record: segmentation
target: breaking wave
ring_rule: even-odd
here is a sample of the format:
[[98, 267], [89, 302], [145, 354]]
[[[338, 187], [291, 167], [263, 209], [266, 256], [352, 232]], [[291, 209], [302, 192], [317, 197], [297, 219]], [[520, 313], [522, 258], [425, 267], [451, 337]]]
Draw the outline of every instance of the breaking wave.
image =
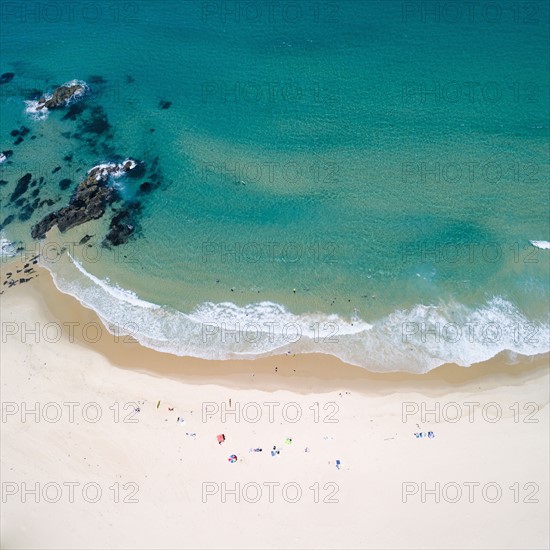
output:
[[42, 263], [51, 273], [58, 289], [77, 298], [83, 305], [94, 310], [111, 333], [130, 335], [143, 345], [156, 350], [180, 356], [190, 356], [208, 359], [251, 359], [263, 356], [288, 353], [321, 353], [333, 355], [346, 362], [377, 372], [399, 372], [424, 373], [446, 363], [455, 363], [464, 367], [487, 360], [504, 351], [526, 355], [543, 353], [549, 350], [550, 325], [548, 321], [532, 322], [510, 302], [496, 296], [476, 309], [457, 303], [442, 303], [435, 305], [417, 305], [409, 309], [398, 310], [382, 318], [369, 322], [357, 318], [348, 320], [334, 314], [315, 313], [296, 315], [282, 305], [265, 301], [241, 307], [229, 302], [217, 303], [204, 303], [187, 313], [142, 300], [133, 292], [122, 289], [106, 279], [102, 280], [87, 272], [80, 263], [69, 256], [66, 261], [52, 266]]
[[3, 234], [0, 234], [0, 258], [6, 258], [13, 257], [17, 255], [17, 247], [18, 247], [17, 243], [12, 242], [6, 238]]
[[550, 242], [548, 241], [530, 241], [531, 244], [535, 247], [541, 249], [550, 249]]

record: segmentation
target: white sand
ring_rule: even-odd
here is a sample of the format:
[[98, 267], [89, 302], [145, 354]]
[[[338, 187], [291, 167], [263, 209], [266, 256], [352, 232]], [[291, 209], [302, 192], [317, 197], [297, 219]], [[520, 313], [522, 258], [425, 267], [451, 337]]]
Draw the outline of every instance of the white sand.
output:
[[[425, 376], [374, 375], [324, 356], [284, 357], [248, 362], [209, 362], [160, 354], [133, 344], [116, 344], [108, 333], [96, 344], [81, 342], [82, 325], [98, 319], [71, 298], [58, 293], [44, 270], [37, 280], [8, 290], [0, 297], [3, 335], [1, 352], [2, 442], [1, 548], [549, 548], [548, 512], [549, 410], [548, 357], [539, 357], [506, 367], [502, 358], [468, 369], [448, 365]], [[462, 404], [462, 418], [455, 423], [414, 414], [402, 422], [403, 403], [413, 406], [478, 402], [473, 419]], [[205, 423], [200, 414], [205, 402], [227, 406], [230, 398], [233, 404], [257, 403], [263, 415], [257, 423], [228, 416], [223, 424], [219, 412]], [[56, 327], [45, 323], [76, 321], [75, 340], [71, 344], [67, 332], [55, 343]], [[86, 502], [81, 491], [86, 483], [98, 484], [103, 493], [97, 503]], [[483, 418], [482, 406], [492, 402], [502, 410], [502, 418], [494, 423]], [[95, 424], [82, 416], [86, 403], [97, 403], [103, 416]], [[123, 422], [129, 402], [141, 402], [135, 423]], [[423, 481], [430, 490], [440, 483], [440, 503], [429, 493], [422, 503], [420, 489]], [[492, 481], [502, 489], [500, 501], [492, 503], [494, 484], [483, 497], [481, 488]], [[31, 328], [40, 323], [39, 343], [32, 334], [21, 339], [22, 323]], [[420, 490], [403, 503], [403, 484], [409, 482]], [[39, 484], [38, 504], [30, 493], [23, 502], [22, 483], [30, 490]], [[539, 409], [528, 424], [524, 404], [534, 402]], [[29, 413], [22, 423], [21, 408], [33, 409], [39, 403], [39, 422]], [[221, 495], [222, 483], [229, 490], [240, 484], [240, 503], [233, 494]], [[446, 502], [455, 497], [455, 489], [446, 483], [458, 483], [464, 492], [457, 503]], [[278, 403], [271, 423], [265, 401]], [[221, 491], [204, 498], [203, 483]], [[479, 483], [470, 502], [466, 482]], [[67, 482], [79, 482], [71, 503]], [[303, 415], [295, 424], [289, 421], [296, 411], [297, 402]], [[322, 422], [337, 406], [336, 423]], [[416, 438], [413, 433], [433, 431], [435, 437]], [[302, 489], [301, 499], [292, 504], [296, 485]], [[520, 502], [514, 503], [513, 484], [518, 483]], [[124, 502], [134, 488], [135, 483], [137, 502]], [[72, 423], [66, 402], [76, 402]], [[120, 420], [114, 422], [114, 403], [120, 406]], [[322, 502], [336, 488], [335, 503]], [[246, 411], [251, 420], [258, 410], [251, 404]], [[279, 483], [270, 502], [269, 483]], [[453, 420], [455, 408], [446, 406], [447, 419]], [[45, 413], [53, 419], [60, 408], [61, 419], [47, 423]], [[314, 484], [319, 486], [320, 502], [314, 502]], [[215, 435], [225, 433], [226, 441], [219, 446]], [[96, 412], [94, 405], [85, 409], [90, 420]], [[280, 447], [280, 455], [270, 456], [272, 445]], [[234, 465], [227, 460], [233, 452], [239, 459]], [[492, 418], [498, 407], [492, 406], [485, 411]], [[56, 498], [57, 487], [61, 490], [59, 502], [45, 501]], [[535, 489], [534, 502], [523, 502]], [[519, 417], [509, 408], [518, 402]], [[115, 502], [114, 487], [119, 486], [119, 502]], [[320, 411], [320, 422], [314, 422], [314, 410]], [[259, 500], [253, 503], [258, 487], [262, 490]], [[92, 484], [87, 496], [96, 496]], [[260, 446], [262, 453], [248, 452]]]

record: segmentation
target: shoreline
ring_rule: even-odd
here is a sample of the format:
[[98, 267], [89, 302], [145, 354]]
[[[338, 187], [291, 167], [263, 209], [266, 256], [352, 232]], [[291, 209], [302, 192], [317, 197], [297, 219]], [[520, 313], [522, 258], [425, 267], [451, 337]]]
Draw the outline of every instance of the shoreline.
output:
[[[48, 265], [48, 253], [39, 259], [40, 264], [53, 275], [58, 292], [75, 297], [82, 307], [94, 310], [100, 319], [108, 319], [112, 332], [120, 329], [134, 332], [144, 348], [150, 348], [162, 354], [216, 361], [247, 361], [300, 353], [301, 357], [330, 355], [336, 364], [353, 366], [375, 373], [400, 373], [423, 374], [453, 365], [468, 369], [495, 360], [508, 364], [528, 362], [539, 355], [550, 355], [550, 349], [547, 343], [550, 329], [546, 316], [530, 315], [520, 305], [509, 301], [505, 294], [482, 298], [475, 303], [459, 303], [450, 298], [441, 302], [436, 298], [422, 302], [415, 298], [408, 306], [392, 305], [393, 311], [378, 315], [374, 311], [350, 321], [331, 308], [310, 309], [296, 313], [285, 300], [261, 301], [249, 296], [247, 303], [233, 302], [231, 297], [216, 295], [215, 285], [193, 306], [177, 308], [170, 299], [163, 301], [157, 291], [165, 283], [160, 279], [144, 280], [139, 278], [132, 284], [125, 278], [120, 287], [118, 277], [101, 270], [95, 275], [86, 271], [83, 264], [64, 248], [59, 248], [62, 239], [55, 228], [52, 243], [57, 257], [49, 260], [59, 265]], [[181, 286], [180, 275], [170, 277]], [[7, 261], [25, 261], [22, 256]], [[184, 284], [178, 292], [186, 293]], [[40, 250], [31, 249], [33, 254]], [[292, 333], [289, 338], [286, 329]]]
[[[269, 390], [285, 389], [305, 393], [329, 386], [333, 388], [352, 386], [365, 392], [371, 392], [385, 387], [387, 383], [397, 384], [404, 389], [415, 391], [434, 389], [443, 382], [465, 387], [492, 379], [494, 384], [507, 382], [512, 383], [515, 378], [525, 375], [535, 377], [549, 367], [550, 353], [527, 356], [518, 355], [513, 363], [504, 351], [489, 360], [466, 367], [448, 363], [424, 373], [395, 372], [379, 373], [344, 362], [335, 356], [318, 353], [290, 355], [285, 354], [249, 359], [212, 360], [186, 356], [178, 356], [148, 348], [130, 337], [121, 336], [117, 337], [109, 332], [95, 311], [85, 306], [74, 296], [64, 293], [57, 288], [49, 271], [38, 264], [35, 269], [41, 275], [16, 289], [8, 289], [9, 294], [22, 292], [23, 287], [28, 297], [38, 304], [46, 316], [63, 327], [63, 338], [69, 340], [68, 323], [78, 323], [77, 327], [90, 323], [99, 324], [102, 329], [100, 339], [93, 343], [85, 340], [81, 330], [73, 330], [74, 342], [86, 349], [92, 350], [100, 354], [116, 367], [141, 372], [155, 376], [168, 377], [197, 383], [203, 377], [220, 384], [243, 389], [253, 382], [255, 388]], [[281, 387], [274, 387], [275, 376]], [[2, 274], [7, 269], [3, 263]]]

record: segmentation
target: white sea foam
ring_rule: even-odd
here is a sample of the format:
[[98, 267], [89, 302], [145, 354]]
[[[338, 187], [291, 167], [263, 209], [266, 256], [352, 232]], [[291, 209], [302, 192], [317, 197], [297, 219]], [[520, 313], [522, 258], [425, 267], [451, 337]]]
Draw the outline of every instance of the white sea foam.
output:
[[118, 178], [126, 174], [127, 171], [123, 168], [126, 163], [130, 162], [130, 170], [134, 169], [138, 165], [133, 159], [127, 158], [123, 162], [118, 164], [114, 163], [103, 163], [95, 166], [89, 170], [88, 169], [88, 174], [95, 170], [98, 170], [96, 177], [96, 180], [98, 180], [105, 177]]
[[2, 163], [6, 161], [7, 160], [7, 156], [3, 153], [0, 153], [0, 163]]
[[67, 253], [76, 267], [84, 276], [107, 292], [111, 296], [115, 299], [125, 302], [134, 306], [141, 307], [147, 309], [158, 309], [160, 306], [142, 300], [132, 291], [122, 289], [116, 285], [111, 285], [109, 280], [102, 280], [87, 272], [83, 267], [80, 262], [73, 258], [70, 253]]
[[280, 304], [265, 301], [241, 307], [231, 302], [205, 303], [188, 313], [144, 301], [134, 293], [91, 275], [71, 256], [62, 271], [58, 264], [52, 265], [54, 280], [59, 290], [74, 296], [84, 305], [95, 310], [110, 331], [116, 326], [117, 333], [130, 335], [147, 347], [181, 356], [191, 356], [209, 359], [250, 359], [278, 353], [323, 353], [333, 355], [349, 363], [378, 372], [403, 371], [422, 374], [448, 362], [464, 366], [487, 360], [504, 351], [527, 355], [547, 352], [550, 333], [549, 321], [533, 323], [510, 302], [496, 296], [480, 307], [473, 309], [457, 303], [443, 303], [436, 305], [417, 305], [409, 309], [397, 311], [370, 324], [360, 319], [346, 320], [337, 315], [314, 313], [296, 315]]
[[[37, 100], [27, 100], [24, 102], [26, 106], [25, 112], [34, 120], [45, 120], [49, 115], [49, 110], [45, 107], [38, 109], [39, 104]], [[46, 94], [45, 97], [50, 100], [51, 96]]]
[[542, 249], [550, 249], [550, 242], [548, 241], [543, 241], [533, 240], [535, 241], [530, 241], [531, 244], [537, 248]]
[[14, 257], [17, 253], [17, 245], [9, 240], [2, 234], [0, 234], [0, 257]]
[[74, 79], [62, 85], [68, 87], [76, 85], [80, 85], [82, 88], [81, 90], [76, 92], [66, 103], [66, 105], [70, 104], [80, 99], [89, 92], [89, 87], [86, 82], [78, 79]]

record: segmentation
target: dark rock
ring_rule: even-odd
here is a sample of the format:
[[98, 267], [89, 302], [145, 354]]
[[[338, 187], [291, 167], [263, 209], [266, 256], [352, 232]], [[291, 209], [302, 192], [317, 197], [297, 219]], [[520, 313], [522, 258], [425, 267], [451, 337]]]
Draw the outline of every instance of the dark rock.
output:
[[26, 200], [23, 196], [16, 201], [15, 202], [15, 206], [20, 207], [26, 202]]
[[0, 226], [0, 230], [1, 230], [11, 223], [14, 219], [14, 215], [10, 215], [6, 217]]
[[30, 182], [32, 177], [31, 173], [27, 173], [21, 178], [20, 178], [12, 195], [9, 202], [13, 202], [16, 200], [27, 191]]
[[161, 100], [159, 103], [159, 107], [164, 110], [170, 108], [170, 107], [172, 104], [172, 102], [166, 101], [165, 100]]
[[[104, 244], [110, 243], [110, 245], [117, 246], [126, 243], [136, 228], [132, 222], [132, 213], [131, 209], [127, 209], [121, 211], [114, 216], [111, 221], [109, 230], [105, 238]], [[139, 210], [139, 205], [136, 209]]]
[[126, 78], [126, 83], [130, 84], [135, 82], [135, 78], [130, 75], [126, 75], [125, 80]]
[[90, 119], [84, 122], [82, 129], [84, 133], [89, 133], [93, 134], [100, 135], [107, 131], [111, 128], [106, 114], [102, 107], [97, 106], [92, 109]]
[[65, 178], [60, 181], [59, 184], [60, 189], [65, 190], [72, 184], [72, 181], [69, 179]]
[[53, 213], [47, 215], [31, 229], [31, 235], [33, 239], [44, 238], [45, 234], [56, 224], [62, 233], [69, 229], [93, 219], [98, 219], [102, 217], [107, 207], [116, 197], [115, 189], [107, 185], [111, 174], [122, 171], [131, 172], [136, 165], [135, 161], [129, 160], [122, 164], [99, 165], [90, 170], [86, 179], [79, 184], [75, 193], [67, 206]]
[[107, 82], [102, 76], [98, 75], [93, 75], [88, 78], [88, 82], [91, 84], [95, 84], [97, 85], [102, 84], [106, 84]]
[[128, 242], [129, 238], [134, 230], [133, 226], [129, 224], [121, 224], [109, 230], [107, 234], [105, 239], [110, 245], [115, 246], [119, 246]]
[[33, 239], [39, 238], [43, 238], [46, 234], [57, 222], [57, 218], [58, 214], [56, 211], [45, 216], [39, 223], [32, 227], [31, 231], [31, 235]]
[[57, 224], [60, 231], [64, 232], [73, 227], [81, 224], [92, 219], [98, 219], [104, 214], [107, 204], [111, 202], [114, 191], [112, 188], [106, 186], [106, 180], [101, 184], [91, 178], [89, 178], [80, 184], [76, 194], [71, 200], [69, 206], [62, 209], [58, 212]]
[[33, 198], [38, 196], [40, 192], [40, 189], [35, 189], [31, 194], [31, 195]]
[[77, 244], [82, 245], [88, 242], [93, 236], [94, 235], [90, 235], [86, 234], [79, 242], [79, 243]]
[[21, 211], [18, 217], [19, 221], [26, 221], [31, 218], [31, 217], [33, 213], [33, 208], [29, 205], [27, 204]]
[[11, 72], [7, 72], [0, 75], [0, 84], [5, 84], [11, 82], [12, 79], [14, 78], [15, 74]]
[[78, 103], [71, 105], [68, 111], [62, 118], [62, 120], [70, 120], [75, 121], [77, 116], [81, 114], [85, 109], [85, 105], [82, 103]]
[[59, 166], [55, 167], [52, 171], [52, 174], [54, 174], [60, 170], [61, 170], [61, 166]]
[[140, 178], [144, 176], [146, 171], [145, 167], [145, 163], [141, 162], [140, 162], [136, 164], [136, 165], [132, 170], [128, 171], [128, 177], [135, 179]]
[[55, 89], [51, 98], [41, 97], [38, 101], [37, 109], [39, 110], [45, 108], [50, 109], [54, 109], [65, 106], [72, 99], [76, 96], [83, 94], [85, 90], [84, 86], [77, 84], [71, 84], [67, 86], [61, 86]]
[[51, 199], [48, 198], [40, 202], [38, 206], [40, 209], [43, 205], [52, 206], [56, 201], [52, 199]]
[[6, 150], [1, 153], [7, 158], [11, 157], [13, 155], [13, 151], [11, 150]]
[[20, 135], [24, 137], [25, 136], [29, 133], [30, 133], [30, 129], [24, 126], [23, 125], [20, 129]]
[[0, 180], [0, 186], [6, 185], [9, 182], [6, 180]]
[[18, 145], [22, 142], [24, 141], [22, 137], [20, 136], [14, 141], [14, 145]]
[[20, 131], [15, 129], [10, 132], [10, 134], [13, 138], [14, 137], [18, 136], [20, 132], [18, 132]]
[[153, 189], [153, 185], [149, 182], [145, 182], [141, 184], [139, 188], [141, 193], [148, 193], [152, 191]]
[[64, 157], [63, 158], [64, 161], [71, 162], [73, 159], [73, 154], [71, 154], [73, 153], [69, 154]]

